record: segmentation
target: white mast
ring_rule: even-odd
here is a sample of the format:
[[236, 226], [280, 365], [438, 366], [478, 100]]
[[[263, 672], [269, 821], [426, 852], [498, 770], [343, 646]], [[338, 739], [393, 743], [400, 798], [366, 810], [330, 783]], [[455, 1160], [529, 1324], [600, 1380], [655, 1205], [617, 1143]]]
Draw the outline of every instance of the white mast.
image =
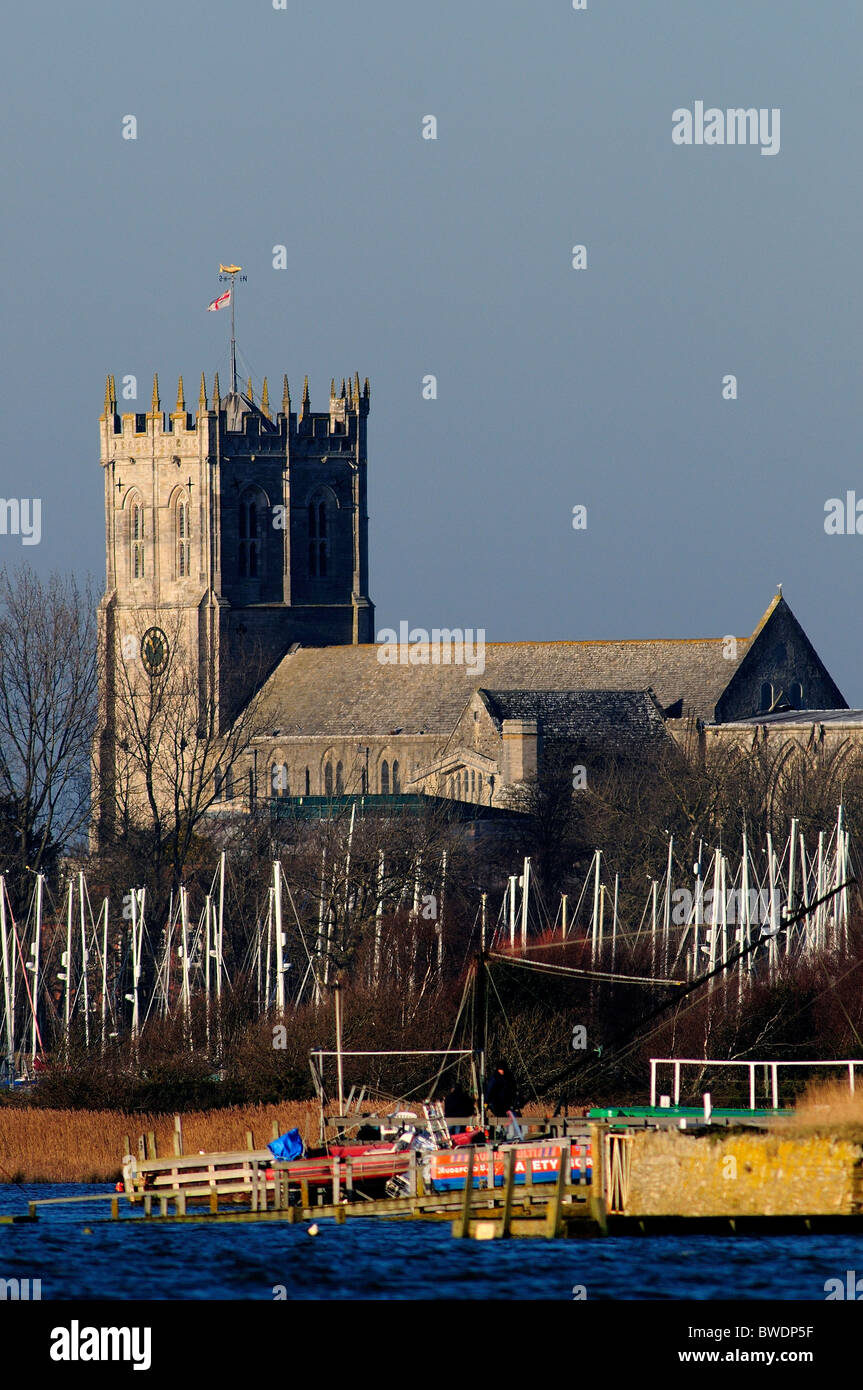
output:
[[64, 1045], [68, 1059], [70, 1040], [71, 979], [72, 937], [73, 897], [73, 881], [70, 877], [67, 888], [67, 914], [66, 949], [61, 956], [61, 965], [63, 969], [58, 974], [58, 978], [64, 982]]
[[273, 863], [274, 875], [275, 940], [276, 952], [276, 1000], [277, 1010], [280, 1016], [284, 1014], [285, 1008], [285, 994], [283, 949], [284, 943], [282, 929], [281, 867], [281, 863], [277, 860]]
[[85, 1028], [85, 1047], [89, 1051], [90, 1040], [89, 1027], [89, 1002], [87, 969], [88, 965], [88, 957], [85, 922], [85, 884], [83, 870], [79, 870], [78, 878], [80, 909], [81, 962], [82, 999]]
[[108, 938], [108, 907], [109, 901], [106, 896], [103, 900], [102, 918], [103, 922], [101, 976], [101, 1052], [103, 1057], [106, 1049], [107, 993], [107, 960]]
[[33, 978], [32, 1019], [32, 1055], [35, 1059], [37, 1049], [37, 1041], [39, 1037], [37, 1020], [39, 983], [42, 912], [44, 877], [40, 872], [37, 877], [35, 935], [31, 950], [33, 958], [32, 966]]
[[[6, 892], [5, 877], [0, 873], [0, 945], [2, 949], [3, 983], [6, 1042], [6, 1053], [8, 1061], [10, 1083], [14, 1078], [14, 1018], [12, 984], [9, 956], [9, 944], [7, 936], [6, 909]], [[12, 971], [14, 971], [14, 954], [13, 952]]]
[[599, 924], [600, 878], [601, 866], [601, 850], [596, 848], [594, 858], [594, 885], [591, 942], [591, 966], [595, 966], [597, 951]]

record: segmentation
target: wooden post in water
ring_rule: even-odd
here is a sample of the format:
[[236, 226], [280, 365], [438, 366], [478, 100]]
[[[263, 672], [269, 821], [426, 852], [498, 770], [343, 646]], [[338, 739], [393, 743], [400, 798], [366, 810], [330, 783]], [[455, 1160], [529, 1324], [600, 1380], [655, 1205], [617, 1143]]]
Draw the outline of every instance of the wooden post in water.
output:
[[246, 1129], [246, 1143], [247, 1149], [251, 1151], [254, 1150], [254, 1137], [251, 1129]]
[[147, 1157], [154, 1159], [158, 1158], [155, 1132], [151, 1130], [147, 1134]]
[[500, 1233], [501, 1237], [508, 1237], [510, 1233], [511, 1214], [512, 1208], [516, 1153], [515, 1149], [508, 1149], [504, 1156], [504, 1196], [503, 1209]]
[[145, 1161], [147, 1156], [146, 1143], [145, 1136], [141, 1133], [138, 1138], [137, 1146], [138, 1150], [138, 1157], [141, 1162]]
[[184, 1152], [183, 1143], [182, 1118], [180, 1114], [174, 1114], [174, 1132], [173, 1136], [174, 1156], [183, 1156]]
[[333, 1158], [333, 1170], [332, 1191], [333, 1205], [338, 1207], [340, 1200], [340, 1178], [341, 1162], [339, 1157]]
[[467, 1163], [467, 1170], [461, 1216], [453, 1234], [463, 1239], [470, 1236], [470, 1221], [475, 1150], [471, 1144], [468, 1148]]
[[592, 1165], [591, 1174], [591, 1185], [588, 1206], [590, 1215], [599, 1228], [601, 1234], [607, 1234], [606, 1172], [605, 1151], [606, 1126], [597, 1124], [590, 1127], [590, 1141]]
[[279, 1138], [279, 1123], [277, 1119], [273, 1119], [271, 1130], [272, 1135], [272, 1139], [275, 1140]]
[[548, 1203], [546, 1215], [546, 1234], [548, 1238], [555, 1238], [562, 1233], [562, 1222], [561, 1217], [564, 1193], [567, 1182], [568, 1151], [562, 1147], [560, 1157], [558, 1174], [553, 1194]]

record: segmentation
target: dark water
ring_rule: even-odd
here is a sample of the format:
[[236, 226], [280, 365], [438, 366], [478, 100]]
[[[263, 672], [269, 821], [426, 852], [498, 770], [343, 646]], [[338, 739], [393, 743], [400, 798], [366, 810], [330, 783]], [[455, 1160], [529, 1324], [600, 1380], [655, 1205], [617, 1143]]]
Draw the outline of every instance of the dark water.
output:
[[[693, 1299], [825, 1300], [825, 1281], [855, 1269], [863, 1277], [863, 1236], [610, 1238], [590, 1241], [530, 1239], [482, 1242], [454, 1240], [449, 1223], [394, 1223], [365, 1217], [339, 1225], [321, 1220], [317, 1237], [309, 1237], [306, 1226], [278, 1222], [178, 1225], [149, 1223], [134, 1217], [111, 1223], [107, 1202], [43, 1208], [37, 1225], [0, 1225], [0, 1278], [42, 1279], [42, 1299], [274, 1299], [277, 1286], [285, 1286], [288, 1298], [307, 1299], [522, 1299], [549, 1298], [572, 1302], [574, 1285], [583, 1286], [588, 1300]], [[111, 1192], [108, 1186], [0, 1186], [0, 1213], [26, 1212], [29, 1198]]]

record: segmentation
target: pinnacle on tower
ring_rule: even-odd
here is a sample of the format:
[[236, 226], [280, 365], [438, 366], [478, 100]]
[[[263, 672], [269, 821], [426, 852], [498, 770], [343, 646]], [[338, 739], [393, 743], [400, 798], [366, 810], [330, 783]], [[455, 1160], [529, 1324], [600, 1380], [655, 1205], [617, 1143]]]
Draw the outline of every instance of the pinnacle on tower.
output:
[[304, 419], [310, 408], [310, 401], [308, 383], [308, 376], [306, 375], [304, 379], [304, 384], [301, 408], [300, 415], [300, 419]]
[[158, 379], [158, 374], [154, 373], [153, 391], [152, 395], [151, 410], [152, 415], [160, 413], [160, 403]]
[[207, 397], [204, 372], [201, 372], [201, 379], [199, 399], [199, 408], [202, 412], [207, 410]]
[[247, 388], [246, 395], [250, 401], [254, 402], [254, 398], [252, 381], [251, 377], [248, 377], [247, 382]]
[[347, 399], [349, 407], [353, 407], [353, 397], [352, 382], [349, 376], [348, 378], [347, 385]]
[[271, 415], [269, 402], [268, 383], [266, 375], [263, 380], [261, 398], [261, 410], [267, 419], [271, 419]]
[[341, 400], [346, 398], [346, 385], [345, 378], [342, 378], [340, 396]]
[[220, 407], [220, 390], [219, 375], [217, 371], [214, 376], [213, 399], [213, 407], [215, 411], [219, 411]]
[[115, 381], [114, 375], [112, 373], [109, 378], [110, 388], [111, 413], [116, 414], [117, 412], [116, 408], [117, 404]]
[[290, 414], [290, 393], [287, 375], [283, 374], [283, 387], [282, 410], [287, 418]]
[[354, 398], [357, 404], [359, 403], [360, 395], [360, 383], [358, 371], [357, 373], [356, 371], [354, 381], [355, 388], [354, 393]]
[[363, 396], [368, 400], [370, 396], [370, 389], [369, 380], [367, 376], [364, 381]]
[[335, 383], [334, 378], [332, 380], [331, 378], [330, 397], [331, 401], [335, 399], [336, 395], [335, 388]]
[[106, 376], [105, 400], [104, 407], [104, 416], [106, 417], [112, 413], [111, 408], [111, 379], [110, 374]]
[[178, 387], [177, 400], [175, 409], [175, 413], [185, 413], [185, 403], [183, 381], [182, 373], [178, 379]]

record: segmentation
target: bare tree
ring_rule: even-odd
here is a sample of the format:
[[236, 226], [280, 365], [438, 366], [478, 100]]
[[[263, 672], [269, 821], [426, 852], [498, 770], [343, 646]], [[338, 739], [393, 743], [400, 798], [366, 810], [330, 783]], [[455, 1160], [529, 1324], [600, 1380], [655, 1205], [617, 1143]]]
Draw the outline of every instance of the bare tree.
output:
[[94, 589], [92, 583], [55, 573], [43, 582], [28, 565], [13, 571], [0, 567], [0, 791], [15, 847], [13, 868], [20, 889], [25, 871], [46, 868], [52, 855], [85, 827], [90, 807], [90, 757], [97, 712], [98, 679]]
[[[135, 630], [118, 636], [109, 701], [106, 705], [106, 736], [111, 758], [103, 760], [99, 782], [103, 844], [109, 838], [128, 844], [146, 862], [157, 899], [179, 884], [187, 861], [210, 810], [248, 761], [251, 744], [264, 731], [258, 695], [244, 703], [229, 722], [219, 712], [234, 705], [224, 688], [219, 694], [185, 639], [179, 612], [172, 620], [140, 610], [135, 614]], [[244, 664], [244, 679], [249, 673], [249, 657]]]

